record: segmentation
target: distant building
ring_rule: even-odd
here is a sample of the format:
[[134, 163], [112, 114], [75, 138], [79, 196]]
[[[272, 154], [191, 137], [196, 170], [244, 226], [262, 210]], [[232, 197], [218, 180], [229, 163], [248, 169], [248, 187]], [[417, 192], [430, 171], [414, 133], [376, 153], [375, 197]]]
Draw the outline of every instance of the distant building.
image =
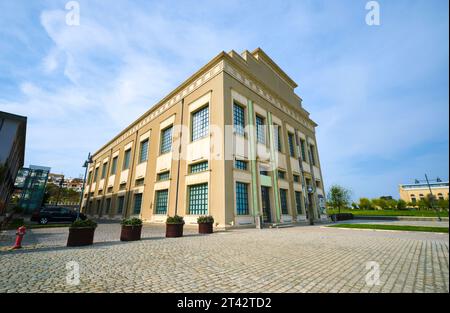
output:
[[[414, 203], [422, 199], [425, 199], [430, 193], [430, 191], [427, 183], [421, 183], [417, 182], [413, 184], [405, 184], [399, 185], [399, 190], [400, 198], [407, 202], [412, 202]], [[438, 200], [447, 199], [449, 198], [449, 182], [447, 181], [444, 182], [439, 180], [435, 182], [430, 182], [430, 186], [433, 194]]]
[[83, 184], [83, 179], [81, 178], [74, 178], [66, 177], [62, 174], [60, 174], [50, 173], [48, 177], [48, 183], [54, 184], [63, 187], [61, 188], [65, 188], [73, 190], [77, 192], [81, 192]]
[[24, 165], [25, 143], [27, 118], [26, 117], [0, 111], [0, 215], [4, 214], [8, 203], [14, 190], [14, 182], [19, 169]]
[[385, 200], [393, 200], [393, 197], [391, 196], [381, 196], [380, 199]]
[[24, 210], [24, 213], [28, 214], [41, 207], [50, 170], [50, 167], [30, 165], [29, 168], [22, 168], [18, 173], [15, 185], [16, 189], [20, 190], [20, 198], [18, 206]]

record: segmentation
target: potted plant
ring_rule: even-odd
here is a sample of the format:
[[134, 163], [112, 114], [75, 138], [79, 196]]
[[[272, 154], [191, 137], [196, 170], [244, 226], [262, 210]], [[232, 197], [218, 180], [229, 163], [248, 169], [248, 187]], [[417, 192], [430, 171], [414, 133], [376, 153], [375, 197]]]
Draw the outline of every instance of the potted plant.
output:
[[166, 237], [172, 238], [177, 237], [182, 237], [183, 235], [183, 227], [185, 223], [183, 217], [176, 215], [172, 217], [167, 217], [166, 224]]
[[211, 216], [201, 216], [197, 218], [197, 222], [199, 226], [199, 233], [202, 234], [208, 234], [213, 233], [213, 228], [214, 218]]
[[92, 220], [86, 219], [84, 220], [78, 219], [73, 222], [69, 228], [69, 235], [68, 237], [67, 246], [79, 246], [92, 245], [93, 243], [94, 233], [97, 226], [96, 222]]
[[129, 219], [123, 219], [121, 223], [122, 227], [121, 228], [121, 233], [120, 240], [123, 241], [134, 241], [139, 240], [141, 239], [142, 221], [141, 219], [137, 218], [133, 218]]

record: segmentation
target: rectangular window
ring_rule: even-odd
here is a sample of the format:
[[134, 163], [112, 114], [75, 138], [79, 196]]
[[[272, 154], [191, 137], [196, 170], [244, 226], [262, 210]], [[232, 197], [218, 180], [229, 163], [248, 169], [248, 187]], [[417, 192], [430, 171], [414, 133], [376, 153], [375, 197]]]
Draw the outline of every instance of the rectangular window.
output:
[[306, 158], [305, 144], [305, 140], [301, 139], [300, 140], [301, 152], [302, 156], [302, 160], [306, 162], [308, 162]]
[[118, 196], [117, 214], [122, 214], [124, 206], [124, 202], [125, 198], [124, 196], [120, 196], [119, 198]]
[[170, 172], [168, 171], [164, 171], [166, 172], [159, 173], [157, 176], [158, 181], [162, 181], [167, 180], [170, 178]]
[[247, 161], [241, 160], [235, 160], [235, 168], [242, 170], [247, 170]]
[[119, 189], [121, 190], [125, 190], [126, 188], [126, 183], [122, 183], [119, 185]]
[[94, 182], [96, 182], [98, 177], [98, 173], [99, 167], [96, 167], [94, 173]]
[[316, 188], [321, 188], [321, 182], [318, 180], [316, 180]]
[[293, 176], [293, 181], [297, 183], [301, 182], [300, 181], [300, 176], [295, 174]]
[[236, 205], [237, 215], [247, 215], [249, 214], [248, 195], [248, 184], [240, 182], [236, 182]]
[[281, 170], [278, 170], [278, 177], [279, 179], [283, 179], [284, 180], [286, 176], [286, 172]]
[[148, 157], [148, 146], [149, 140], [147, 139], [140, 143], [140, 148], [139, 163], [141, 163], [147, 161]]
[[268, 169], [265, 167], [260, 167], [260, 175], [264, 175], [266, 176], [270, 175], [268, 173]]
[[156, 214], [166, 214], [167, 210], [168, 198], [168, 189], [164, 189], [166, 190], [160, 190], [156, 191], [156, 197], [155, 206]]
[[92, 171], [89, 171], [88, 177], [87, 181], [89, 185], [92, 181], [91, 182], [92, 176]]
[[245, 135], [245, 109], [241, 106], [235, 103], [234, 102], [233, 109], [233, 113], [234, 129], [235, 133], [236, 133], [243, 136]]
[[209, 127], [209, 107], [205, 107], [197, 111], [192, 114], [192, 141], [195, 141], [204, 137], [208, 135]]
[[135, 186], [140, 186], [144, 185], [144, 178], [139, 178], [141, 179], [137, 179], [135, 182]]
[[295, 150], [294, 139], [294, 135], [292, 133], [288, 133], [288, 140], [290, 156], [293, 157], [295, 157]]
[[208, 161], [204, 161], [206, 162], [202, 162], [190, 165], [190, 173], [196, 173], [200, 172], [205, 171], [208, 169]]
[[194, 185], [189, 186], [189, 205], [188, 210], [189, 214], [198, 215], [206, 215], [208, 212], [208, 184], [206, 183]]
[[131, 153], [131, 149], [129, 149], [124, 152], [123, 171], [124, 170], [129, 169], [130, 165], [130, 159]]
[[117, 166], [118, 157], [117, 156], [112, 159], [111, 171], [110, 175], [114, 175], [116, 174]]
[[169, 127], [161, 131], [161, 138], [160, 153], [163, 154], [171, 151], [172, 145], [172, 126]]
[[133, 214], [140, 214], [141, 210], [142, 200], [142, 193], [139, 193], [134, 195], [134, 203]]
[[105, 207], [105, 214], [109, 214], [110, 207], [111, 203], [111, 198], [107, 198], [106, 200]]
[[314, 165], [316, 165], [315, 150], [315, 149], [314, 145], [310, 145], [310, 149], [311, 163]]
[[297, 214], [301, 214], [303, 213], [302, 206], [302, 193], [298, 191], [295, 191], [296, 206]]
[[281, 136], [280, 131], [280, 126], [276, 124], [274, 124], [274, 133], [275, 145], [276, 149], [280, 152], [282, 152]]
[[103, 163], [102, 168], [101, 179], [104, 179], [106, 175], [107, 167], [107, 163]]
[[264, 118], [257, 115], [256, 116], [256, 128], [257, 142], [264, 144], [265, 144], [265, 133]]
[[285, 189], [280, 189], [280, 196], [281, 208], [282, 214], [288, 214], [287, 196], [287, 190]]

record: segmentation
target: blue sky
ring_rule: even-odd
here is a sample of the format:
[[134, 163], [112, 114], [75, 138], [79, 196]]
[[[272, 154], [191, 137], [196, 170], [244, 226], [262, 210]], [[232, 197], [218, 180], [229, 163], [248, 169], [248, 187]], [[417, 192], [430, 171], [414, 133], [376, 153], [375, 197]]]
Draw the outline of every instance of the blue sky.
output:
[[387, 195], [398, 196], [398, 184], [411, 182], [427, 173], [431, 176], [448, 179], [449, 147], [449, 32], [448, 1], [435, 0], [411, 1], [379, 1], [381, 12], [381, 26], [369, 26], [365, 23], [366, 1], [351, 0], [239, 1], [80, 1], [80, 26], [66, 26], [66, 1], [50, 1], [0, 0], [0, 110], [28, 116], [28, 124], [25, 163], [51, 166], [54, 172], [62, 172], [69, 176], [79, 176], [83, 171], [81, 165], [89, 151], [93, 152], [221, 51], [262, 48], [300, 85], [295, 91], [304, 99], [304, 105], [318, 125], [317, 135], [326, 189], [332, 184], [340, 184], [352, 189], [354, 198]]

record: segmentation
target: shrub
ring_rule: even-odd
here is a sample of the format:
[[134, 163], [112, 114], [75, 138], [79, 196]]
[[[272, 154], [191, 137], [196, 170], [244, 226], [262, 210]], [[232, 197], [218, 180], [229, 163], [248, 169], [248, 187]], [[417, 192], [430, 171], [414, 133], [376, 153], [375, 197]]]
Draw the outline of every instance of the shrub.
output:
[[77, 228], [86, 227], [95, 228], [97, 227], [97, 223], [95, 221], [88, 219], [83, 220], [79, 219], [73, 222], [70, 227]]
[[10, 229], [15, 229], [21, 226], [25, 225], [24, 220], [23, 218], [13, 218], [9, 223], [7, 227]]
[[121, 225], [128, 226], [139, 226], [143, 223], [141, 219], [134, 217], [133, 218], [127, 219], [123, 219], [121, 223]]
[[201, 216], [197, 218], [197, 223], [214, 223], [214, 218], [211, 216]]
[[360, 198], [359, 202], [359, 206], [361, 210], [372, 210], [373, 208], [372, 202], [367, 198]]
[[397, 209], [399, 210], [403, 210], [407, 209], [407, 205], [406, 201], [402, 200], [401, 198], [399, 201], [398, 199], [397, 205]]
[[167, 217], [166, 223], [169, 224], [184, 224], [184, 220], [182, 216], [174, 215], [176, 216], [170, 217], [172, 216]]

